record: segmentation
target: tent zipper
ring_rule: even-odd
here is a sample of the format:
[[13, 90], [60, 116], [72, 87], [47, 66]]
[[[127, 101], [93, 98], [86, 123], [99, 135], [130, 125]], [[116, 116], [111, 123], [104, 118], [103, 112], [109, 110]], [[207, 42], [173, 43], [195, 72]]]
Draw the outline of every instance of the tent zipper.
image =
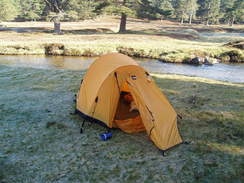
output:
[[116, 80], [119, 91], [120, 93], [120, 89], [118, 80], [117, 76], [117, 72], [114, 72], [114, 73]]
[[147, 105], [145, 105], [147, 109], [151, 116], [153, 123], [155, 121], [154, 117], [152, 113], [149, 109]]

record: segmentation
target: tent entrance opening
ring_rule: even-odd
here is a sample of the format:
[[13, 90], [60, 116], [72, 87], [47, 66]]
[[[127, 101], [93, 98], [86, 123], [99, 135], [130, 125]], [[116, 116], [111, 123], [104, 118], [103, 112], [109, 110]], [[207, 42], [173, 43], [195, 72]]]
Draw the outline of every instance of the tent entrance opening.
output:
[[123, 91], [120, 94], [120, 96], [116, 112], [114, 120], [115, 126], [128, 133], [133, 133], [143, 131], [145, 131], [145, 128], [142, 122], [142, 120], [140, 114], [132, 96], [130, 92], [126, 91], [127, 92]]

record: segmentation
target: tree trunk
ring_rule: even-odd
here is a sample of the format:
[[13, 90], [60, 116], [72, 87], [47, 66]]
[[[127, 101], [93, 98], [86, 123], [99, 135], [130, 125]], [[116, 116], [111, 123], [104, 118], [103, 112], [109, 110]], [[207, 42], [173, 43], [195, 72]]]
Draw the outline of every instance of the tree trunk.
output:
[[215, 23], [218, 25], [220, 24], [219, 19], [218, 20], [217, 18]]
[[121, 18], [119, 32], [122, 33], [126, 31], [126, 25], [127, 15], [124, 13], [121, 14]]
[[231, 25], [231, 21], [232, 20], [228, 19], [227, 24], [230, 25]]
[[192, 13], [189, 18], [189, 24], [193, 23], [192, 22], [192, 15], [193, 17]]
[[207, 18], [206, 25], [209, 26], [209, 20]]
[[182, 14], [181, 20], [181, 24], [185, 23], [184, 22], [184, 19]]
[[232, 27], [234, 25], [235, 17], [233, 16], [230, 26]]
[[59, 34], [61, 34], [61, 25], [59, 16], [58, 16], [56, 17], [55, 17], [53, 21], [54, 21], [54, 33]]
[[60, 22], [54, 22], [54, 33], [59, 34], [61, 33], [61, 26]]

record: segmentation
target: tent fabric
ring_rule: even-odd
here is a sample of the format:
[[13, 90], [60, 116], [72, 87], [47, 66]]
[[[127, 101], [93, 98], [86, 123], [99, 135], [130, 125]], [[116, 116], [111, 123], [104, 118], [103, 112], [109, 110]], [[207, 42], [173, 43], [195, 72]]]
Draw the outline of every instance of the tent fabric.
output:
[[[128, 133], [138, 132], [145, 130], [150, 138], [159, 149], [166, 150], [182, 142], [177, 126], [177, 115], [174, 109], [167, 99], [154, 82], [150, 75], [132, 59], [125, 55], [117, 53], [112, 53], [100, 57], [91, 65], [84, 78], [77, 96], [77, 102], [76, 106], [77, 110], [90, 117], [101, 121], [110, 128], [119, 128]], [[137, 108], [137, 112], [128, 110], [130, 104], [126, 104], [121, 95], [124, 92], [130, 93]]]

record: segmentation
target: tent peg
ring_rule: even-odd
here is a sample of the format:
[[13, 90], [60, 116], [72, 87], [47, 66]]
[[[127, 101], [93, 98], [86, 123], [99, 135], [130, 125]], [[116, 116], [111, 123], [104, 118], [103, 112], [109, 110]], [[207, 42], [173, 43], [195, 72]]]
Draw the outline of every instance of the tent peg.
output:
[[163, 157], [164, 156], [165, 157], [166, 156], [165, 152], [167, 151], [164, 150], [160, 150], [160, 151]]
[[81, 135], [83, 132], [83, 128], [86, 121], [85, 119], [84, 119], [81, 125], [80, 131]]
[[74, 94], [74, 97], [73, 102], [75, 102], [76, 104], [77, 100], [77, 94]]
[[189, 145], [191, 142], [189, 141], [183, 141], [183, 144]]
[[75, 111], [70, 113], [70, 115], [74, 115], [79, 113], [78, 112], [76, 108]]
[[112, 132], [111, 131], [111, 128], [107, 127], [106, 126], [107, 132], [108, 133]]

